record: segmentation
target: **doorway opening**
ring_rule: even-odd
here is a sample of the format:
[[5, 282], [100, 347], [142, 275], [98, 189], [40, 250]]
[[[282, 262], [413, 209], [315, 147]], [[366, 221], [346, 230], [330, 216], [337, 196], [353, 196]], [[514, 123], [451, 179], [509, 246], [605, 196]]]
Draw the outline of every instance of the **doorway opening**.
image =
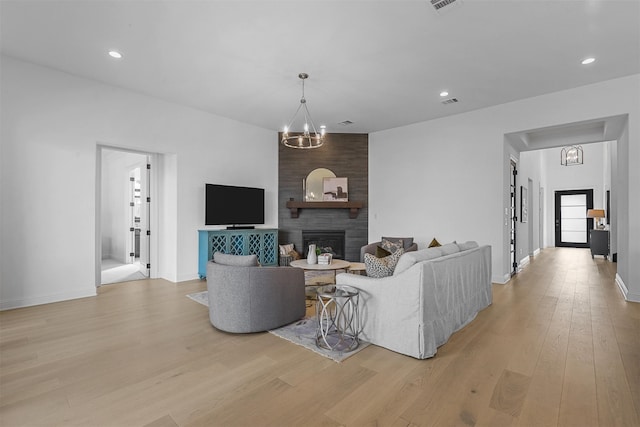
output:
[[151, 266], [151, 168], [152, 154], [105, 147], [100, 147], [98, 156], [99, 166], [98, 190], [99, 194], [99, 234], [98, 238], [99, 246], [98, 256], [99, 274], [96, 282], [98, 286], [108, 284], [149, 278]]

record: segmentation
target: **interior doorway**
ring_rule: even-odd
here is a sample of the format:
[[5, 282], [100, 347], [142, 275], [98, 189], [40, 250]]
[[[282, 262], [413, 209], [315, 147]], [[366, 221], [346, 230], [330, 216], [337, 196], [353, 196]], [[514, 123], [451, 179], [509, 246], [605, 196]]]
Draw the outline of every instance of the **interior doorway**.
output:
[[587, 209], [593, 209], [593, 189], [587, 189], [583, 190], [555, 191], [555, 247], [561, 247], [590, 248], [590, 235], [588, 230], [593, 227], [593, 219], [586, 218]]
[[145, 279], [150, 276], [151, 212], [151, 154], [102, 147], [100, 159], [100, 240], [100, 270], [99, 285]]

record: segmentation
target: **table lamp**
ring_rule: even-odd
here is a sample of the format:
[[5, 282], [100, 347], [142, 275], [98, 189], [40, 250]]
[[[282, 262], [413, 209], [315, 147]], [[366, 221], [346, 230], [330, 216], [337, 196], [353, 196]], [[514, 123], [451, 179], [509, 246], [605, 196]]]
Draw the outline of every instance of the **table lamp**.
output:
[[605, 217], [605, 211], [602, 209], [588, 209], [587, 214], [587, 218], [592, 218], [596, 220], [595, 225], [595, 229], [604, 229], [604, 224], [600, 224], [600, 219]]

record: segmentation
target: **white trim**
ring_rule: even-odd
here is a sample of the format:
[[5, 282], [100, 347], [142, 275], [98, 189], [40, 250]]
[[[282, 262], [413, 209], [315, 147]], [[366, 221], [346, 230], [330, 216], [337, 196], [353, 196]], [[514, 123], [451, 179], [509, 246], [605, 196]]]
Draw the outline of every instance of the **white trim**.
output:
[[196, 280], [200, 280], [200, 278], [198, 274], [197, 273], [195, 274], [190, 274], [182, 275], [178, 277], [176, 282], [171, 282], [178, 284], [184, 282]]
[[148, 279], [159, 278], [159, 242], [160, 238], [159, 213], [159, 196], [160, 192], [159, 157], [163, 153], [157, 153], [135, 149], [104, 144], [96, 141], [96, 151], [95, 204], [95, 284], [96, 288], [101, 286], [101, 267], [103, 255], [102, 252], [102, 225], [101, 220], [102, 184], [102, 159], [104, 149], [108, 150], [124, 152], [147, 156], [147, 161], [151, 166], [150, 180], [147, 184], [150, 188], [150, 194], [151, 200], [148, 225], [151, 235], [151, 240], [149, 250], [149, 262], [151, 266]]
[[505, 284], [509, 282], [511, 278], [511, 276], [510, 274], [506, 274], [502, 276], [493, 276], [492, 279], [492, 283], [503, 284]]
[[91, 289], [60, 293], [23, 299], [5, 300], [0, 302], [0, 311], [51, 303], [75, 299], [90, 297], [95, 297], [97, 294], [97, 288], [91, 288]]
[[528, 254], [527, 256], [520, 260], [519, 263], [519, 269], [520, 269], [524, 268], [528, 263], [529, 265], [530, 260], [530, 256]]
[[535, 257], [539, 255], [541, 251], [539, 247], [538, 249], [534, 250], [533, 256]]
[[629, 291], [621, 277], [616, 273], [615, 281], [619, 288], [625, 300], [631, 302], [635, 302], [640, 303], [640, 294], [633, 293], [629, 292]]

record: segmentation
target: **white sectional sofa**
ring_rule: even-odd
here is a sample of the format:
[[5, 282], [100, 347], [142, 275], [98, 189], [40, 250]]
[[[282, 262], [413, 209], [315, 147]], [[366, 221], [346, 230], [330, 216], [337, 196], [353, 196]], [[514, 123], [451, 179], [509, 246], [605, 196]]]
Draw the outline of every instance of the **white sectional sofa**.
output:
[[382, 278], [373, 278], [351, 274], [339, 274], [336, 278], [336, 284], [352, 286], [360, 291], [359, 307], [361, 326], [360, 338], [393, 351], [421, 359], [435, 356], [438, 347], [444, 344], [453, 333], [470, 323], [478, 313], [492, 303], [491, 264], [491, 246], [479, 246], [473, 241], [460, 244], [452, 243], [436, 248], [430, 248], [403, 254], [397, 264], [393, 276]]

